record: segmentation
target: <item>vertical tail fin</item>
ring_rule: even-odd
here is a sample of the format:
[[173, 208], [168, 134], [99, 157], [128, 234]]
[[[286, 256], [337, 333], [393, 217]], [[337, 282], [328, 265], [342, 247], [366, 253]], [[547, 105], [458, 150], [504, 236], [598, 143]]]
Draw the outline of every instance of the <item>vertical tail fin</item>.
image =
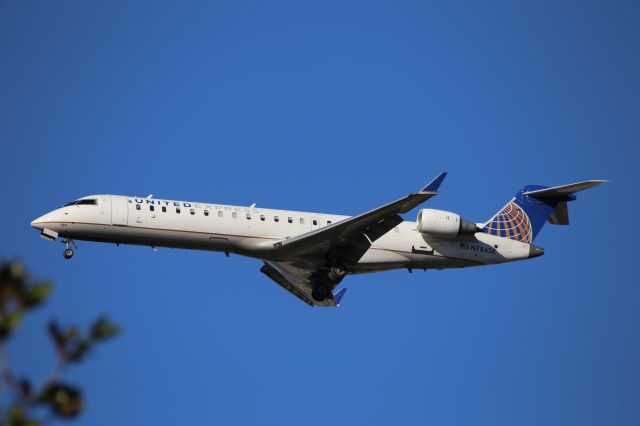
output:
[[575, 192], [587, 189], [606, 182], [601, 180], [591, 180], [582, 182], [554, 187], [547, 187], [535, 185], [526, 186], [516, 193], [512, 200], [489, 220], [481, 226], [483, 232], [489, 234], [529, 243], [534, 240], [547, 220], [554, 224], [568, 224], [568, 213], [567, 202], [576, 200]]

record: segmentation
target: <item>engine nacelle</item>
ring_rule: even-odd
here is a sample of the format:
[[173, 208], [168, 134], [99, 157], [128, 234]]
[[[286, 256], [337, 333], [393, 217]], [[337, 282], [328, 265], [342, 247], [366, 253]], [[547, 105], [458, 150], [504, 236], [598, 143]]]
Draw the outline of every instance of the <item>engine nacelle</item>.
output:
[[436, 237], [443, 238], [454, 238], [460, 235], [465, 235], [474, 234], [477, 230], [475, 224], [462, 218], [458, 214], [446, 211], [431, 209], [423, 209], [418, 213], [417, 222], [417, 230], [422, 233]]

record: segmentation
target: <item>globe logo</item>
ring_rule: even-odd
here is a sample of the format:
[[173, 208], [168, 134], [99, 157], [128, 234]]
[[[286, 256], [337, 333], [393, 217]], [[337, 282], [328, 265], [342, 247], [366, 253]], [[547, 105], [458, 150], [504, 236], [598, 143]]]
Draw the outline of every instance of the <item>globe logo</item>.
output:
[[489, 234], [508, 238], [527, 243], [531, 243], [532, 239], [532, 229], [530, 221], [527, 215], [521, 207], [513, 202], [511, 202], [486, 225], [485, 232]]

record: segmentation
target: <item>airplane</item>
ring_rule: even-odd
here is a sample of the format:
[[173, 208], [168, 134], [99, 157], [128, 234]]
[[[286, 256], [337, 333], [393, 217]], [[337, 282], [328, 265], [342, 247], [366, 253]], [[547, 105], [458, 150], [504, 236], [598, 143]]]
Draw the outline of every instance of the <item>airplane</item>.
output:
[[254, 204], [249, 207], [155, 199], [151, 194], [145, 198], [116, 195], [93, 195], [79, 198], [34, 220], [30, 225], [40, 231], [43, 238], [54, 242], [60, 236], [65, 247], [64, 259], [73, 258], [76, 240], [159, 247], [203, 250], [237, 254], [261, 260], [263, 264], [260, 271], [283, 288], [310, 306], [339, 306], [347, 288], [336, 289], [347, 275], [402, 269], [434, 269], [461, 268], [495, 264], [534, 258], [543, 255], [545, 250], [532, 243], [545, 223], [569, 225], [568, 202], [576, 200], [575, 193], [608, 182], [603, 180], [592, 180], [552, 187], [533, 185], [522, 187], [508, 203], [486, 222], [474, 223], [453, 212], [424, 208], [418, 211], [416, 222], [406, 221], [400, 216], [435, 196], [447, 173], [443, 172], [419, 191], [364, 213], [354, 216], [258, 208]]

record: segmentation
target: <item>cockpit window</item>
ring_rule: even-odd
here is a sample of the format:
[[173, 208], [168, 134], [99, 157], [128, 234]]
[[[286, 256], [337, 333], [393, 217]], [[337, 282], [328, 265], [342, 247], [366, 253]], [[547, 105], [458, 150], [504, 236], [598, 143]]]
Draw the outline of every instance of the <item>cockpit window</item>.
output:
[[83, 199], [79, 200], [76, 200], [66, 204], [63, 207], [71, 206], [76, 205], [97, 205], [97, 199]]

